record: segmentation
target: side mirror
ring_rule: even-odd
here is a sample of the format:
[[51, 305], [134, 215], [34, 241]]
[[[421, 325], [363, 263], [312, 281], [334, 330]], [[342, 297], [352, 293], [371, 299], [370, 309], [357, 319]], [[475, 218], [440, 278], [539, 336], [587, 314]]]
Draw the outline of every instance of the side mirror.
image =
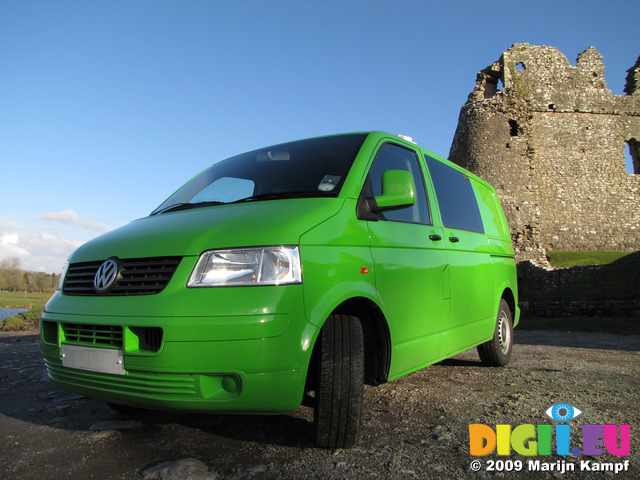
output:
[[410, 172], [402, 170], [386, 170], [382, 176], [382, 194], [374, 198], [376, 204], [372, 206], [372, 211], [376, 213], [408, 207], [414, 205], [415, 201], [415, 187], [412, 175]]

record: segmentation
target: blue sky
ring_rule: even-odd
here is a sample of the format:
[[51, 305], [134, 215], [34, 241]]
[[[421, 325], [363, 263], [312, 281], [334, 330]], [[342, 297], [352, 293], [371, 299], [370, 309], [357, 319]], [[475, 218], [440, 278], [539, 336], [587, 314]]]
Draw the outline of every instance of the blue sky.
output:
[[59, 272], [71, 250], [95, 236], [147, 214], [184, 182], [215, 161], [258, 147], [316, 135], [376, 129], [413, 136], [418, 143], [446, 157], [456, 128], [459, 111], [475, 84], [476, 73], [493, 62], [514, 43], [556, 46], [575, 66], [577, 55], [592, 45], [603, 55], [608, 86], [614, 94], [622, 94], [627, 71], [640, 55], [637, 26], [640, 4], [637, 0], [435, 1], [388, 0], [314, 1], [178, 1], [62, 1], [0, 0], [0, 180], [3, 194], [0, 209], [0, 258], [19, 257], [25, 269]]

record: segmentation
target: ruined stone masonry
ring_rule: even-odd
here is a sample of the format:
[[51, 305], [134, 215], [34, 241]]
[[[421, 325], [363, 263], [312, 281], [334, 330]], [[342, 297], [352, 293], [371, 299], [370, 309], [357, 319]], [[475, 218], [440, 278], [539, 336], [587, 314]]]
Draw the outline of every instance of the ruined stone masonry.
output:
[[[552, 47], [515, 44], [495, 63], [478, 73], [476, 86], [461, 111], [449, 158], [488, 181], [496, 188], [512, 232], [517, 261], [530, 260], [539, 265], [546, 263], [546, 250], [592, 250], [631, 251], [640, 250], [640, 57], [629, 70], [623, 95], [613, 95], [605, 83], [602, 57], [592, 46], [579, 55], [576, 66], [572, 66], [561, 52]], [[630, 148], [635, 173], [626, 173], [625, 148]]]

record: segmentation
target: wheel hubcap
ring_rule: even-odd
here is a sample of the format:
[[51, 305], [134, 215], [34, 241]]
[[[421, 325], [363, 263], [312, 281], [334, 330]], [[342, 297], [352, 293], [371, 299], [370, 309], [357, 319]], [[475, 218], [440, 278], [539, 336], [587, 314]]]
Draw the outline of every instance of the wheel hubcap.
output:
[[509, 328], [508, 318], [506, 312], [501, 311], [498, 320], [498, 339], [500, 347], [503, 354], [507, 354], [510, 348], [511, 340], [511, 332]]

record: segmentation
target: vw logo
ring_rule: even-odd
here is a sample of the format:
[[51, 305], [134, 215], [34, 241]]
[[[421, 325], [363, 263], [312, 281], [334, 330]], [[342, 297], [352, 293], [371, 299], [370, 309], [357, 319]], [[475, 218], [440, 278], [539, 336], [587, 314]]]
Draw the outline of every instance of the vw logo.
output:
[[95, 275], [93, 284], [95, 289], [98, 293], [102, 293], [108, 290], [116, 280], [119, 268], [117, 262], [113, 259], [109, 259], [102, 264], [98, 269]]

